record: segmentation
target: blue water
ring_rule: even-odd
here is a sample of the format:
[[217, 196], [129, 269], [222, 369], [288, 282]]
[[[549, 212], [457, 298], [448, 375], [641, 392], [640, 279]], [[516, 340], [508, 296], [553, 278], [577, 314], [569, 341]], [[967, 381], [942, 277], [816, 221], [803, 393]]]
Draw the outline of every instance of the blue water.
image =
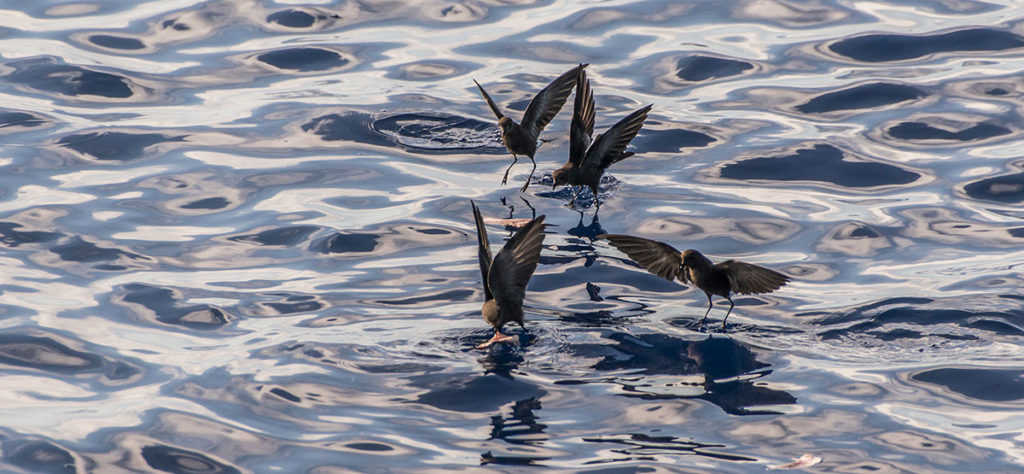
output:
[[[1024, 170], [1021, 105], [1024, 94], [1024, 6], [1015, 1], [590, 1], [453, 2], [83, 1], [0, 2], [0, 471], [9, 472], [341, 472], [496, 470], [759, 472], [806, 454], [822, 459], [813, 471], [858, 472], [1016, 471], [1024, 469], [1024, 292]], [[569, 107], [546, 128], [534, 185], [520, 195], [530, 164], [520, 159], [505, 187], [498, 182], [510, 160], [474, 78], [515, 118], [545, 83], [580, 62], [589, 62], [600, 131], [644, 104], [655, 105], [628, 158], [612, 167], [602, 187], [600, 212], [586, 194], [570, 207], [569, 189], [550, 190], [551, 174], [567, 158]], [[481, 206], [495, 250], [512, 231], [503, 222], [545, 214], [549, 223], [541, 263], [527, 290], [527, 324], [519, 345], [473, 350], [492, 333], [478, 313], [483, 301], [469, 199]], [[795, 281], [770, 295], [740, 296], [723, 331], [724, 303], [699, 327], [707, 302], [700, 291], [647, 274], [595, 235], [605, 232], [638, 235], [701, 251], [715, 260], [736, 258], [784, 271]]]

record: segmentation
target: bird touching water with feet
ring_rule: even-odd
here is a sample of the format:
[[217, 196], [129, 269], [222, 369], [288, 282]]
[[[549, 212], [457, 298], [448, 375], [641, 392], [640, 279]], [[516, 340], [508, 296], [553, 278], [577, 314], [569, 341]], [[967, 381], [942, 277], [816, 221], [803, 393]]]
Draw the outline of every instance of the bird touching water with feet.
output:
[[492, 258], [485, 226], [479, 210], [471, 200], [472, 208], [477, 231], [478, 249], [478, 258], [482, 276], [485, 298], [481, 312], [483, 317], [495, 330], [494, 336], [485, 343], [478, 345], [476, 349], [483, 349], [493, 344], [517, 340], [514, 336], [503, 335], [501, 329], [506, 323], [515, 322], [525, 329], [524, 320], [523, 303], [526, 287], [538, 264], [544, 236], [544, 215], [538, 216], [521, 227], [496, 255]]
[[[626, 147], [639, 131], [653, 105], [648, 105], [630, 114], [611, 127], [608, 131], [600, 135], [591, 143], [595, 120], [595, 104], [589, 80], [586, 76], [586, 71], [581, 70], [577, 77], [573, 116], [570, 127], [570, 140], [569, 161], [559, 169], [553, 172], [553, 189], [560, 185], [583, 186], [588, 186], [592, 191], [596, 205], [600, 207], [598, 195], [600, 181], [606, 169], [613, 164], [635, 154], [631, 152], [625, 152]], [[571, 203], [575, 202], [576, 196], [575, 192]]]
[[704, 292], [708, 299], [709, 307], [701, 321], [702, 326], [713, 306], [711, 295], [723, 296], [731, 303], [722, 324], [724, 330], [726, 326], [726, 321], [734, 306], [731, 294], [755, 294], [772, 292], [790, 281], [789, 277], [781, 273], [761, 266], [733, 260], [728, 260], [716, 264], [699, 252], [691, 249], [682, 252], [665, 243], [632, 236], [616, 234], [603, 234], [596, 237], [609, 240], [610, 243], [650, 272], [670, 281], [677, 279], [685, 283], [692, 283]]
[[566, 101], [568, 96], [577, 82], [577, 76], [589, 64], [582, 64], [562, 74], [536, 94], [527, 107], [523, 115], [522, 121], [518, 123], [502, 113], [496, 104], [480, 84], [474, 79], [475, 84], [498, 120], [503, 144], [513, 156], [514, 160], [506, 170], [501, 185], [506, 184], [509, 172], [518, 159], [519, 155], [526, 155], [534, 165], [530, 174], [520, 191], [526, 190], [536, 168], [535, 155], [540, 134], [549, 122], [555, 117]]

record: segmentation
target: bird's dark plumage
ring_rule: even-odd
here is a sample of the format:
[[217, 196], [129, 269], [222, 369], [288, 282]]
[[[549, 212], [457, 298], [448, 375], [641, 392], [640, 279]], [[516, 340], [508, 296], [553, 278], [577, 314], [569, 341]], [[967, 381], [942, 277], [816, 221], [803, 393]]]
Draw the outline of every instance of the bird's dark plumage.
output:
[[501, 333], [501, 327], [510, 322], [515, 322], [524, 327], [522, 305], [527, 285], [538, 264], [544, 236], [544, 215], [539, 216], [520, 228], [495, 256], [491, 257], [490, 245], [479, 209], [471, 202], [477, 230], [478, 248], [478, 259], [481, 271], [485, 296], [485, 300], [482, 310], [483, 317], [495, 330], [495, 335], [489, 342], [477, 347], [483, 348], [495, 342], [501, 342], [509, 338]]
[[639, 109], [621, 120], [591, 142], [595, 119], [595, 108], [593, 94], [585, 71], [581, 70], [577, 77], [576, 93], [573, 116], [570, 128], [570, 145], [569, 160], [559, 169], [553, 172], [554, 187], [565, 184], [574, 186], [583, 185], [590, 187], [596, 202], [600, 180], [606, 169], [613, 164], [635, 154], [624, 150], [638, 133], [651, 109], [651, 105]]
[[521, 191], [525, 191], [536, 168], [534, 159], [540, 134], [562, 107], [577, 81], [577, 75], [589, 64], [582, 64], [562, 74], [535, 95], [525, 111], [521, 122], [517, 123], [502, 113], [496, 104], [480, 84], [474, 80], [480, 92], [497, 118], [502, 135], [502, 142], [515, 159], [504, 174], [502, 184], [506, 184], [509, 171], [521, 154], [529, 157], [534, 166]]
[[776, 271], [756, 265], [733, 260], [729, 260], [716, 264], [699, 252], [691, 249], [681, 252], [669, 245], [661, 242], [632, 236], [615, 234], [603, 234], [596, 237], [607, 239], [610, 243], [650, 272], [666, 279], [692, 283], [706, 293], [709, 303], [709, 307], [701, 322], [705, 320], [713, 305], [711, 296], [716, 295], [726, 298], [730, 303], [730, 307], [723, 321], [723, 326], [734, 305], [730, 294], [755, 294], [772, 292], [790, 281], [789, 277]]

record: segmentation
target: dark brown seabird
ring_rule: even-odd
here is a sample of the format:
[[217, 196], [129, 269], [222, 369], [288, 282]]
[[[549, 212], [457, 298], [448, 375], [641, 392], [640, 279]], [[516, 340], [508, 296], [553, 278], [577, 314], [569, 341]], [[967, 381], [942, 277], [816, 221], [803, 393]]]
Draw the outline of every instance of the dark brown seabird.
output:
[[519, 155], [527, 155], [533, 164], [530, 175], [520, 191], [526, 191], [536, 167], [534, 158], [540, 133], [561, 109], [577, 81], [577, 75], [589, 64], [582, 64], [562, 74], [535, 95], [524, 112], [522, 122], [518, 123], [503, 114], [482, 86], [474, 79], [475, 83], [498, 120], [503, 143], [515, 159], [506, 170], [501, 185], [506, 184], [509, 171], [517, 161]]
[[[577, 77], [577, 81], [573, 115], [570, 128], [570, 142], [569, 161], [561, 168], [553, 172], [553, 189], [560, 185], [567, 184], [574, 187], [584, 185], [589, 186], [599, 209], [598, 191], [601, 178], [607, 168], [617, 162], [634, 155], [634, 153], [624, 151], [632, 139], [636, 136], [652, 107], [648, 105], [630, 114], [611, 127], [608, 131], [600, 135], [591, 143], [595, 120], [595, 108], [593, 94], [585, 71], [581, 70]], [[574, 194], [571, 204], [578, 196]]]
[[729, 260], [715, 264], [699, 252], [691, 249], [681, 252], [669, 245], [661, 242], [637, 237], [615, 234], [603, 234], [596, 237], [607, 239], [610, 243], [650, 272], [671, 281], [677, 279], [685, 283], [691, 282], [705, 293], [710, 304], [701, 322], [702, 326], [713, 306], [711, 296], [716, 295], [726, 298], [731, 304], [722, 324], [724, 330], [727, 318], [734, 306], [730, 293], [743, 294], [755, 294], [772, 292], [790, 281], [789, 277], [776, 271], [756, 265], [733, 260]]
[[485, 298], [481, 312], [483, 317], [495, 330], [494, 336], [485, 343], [478, 345], [476, 349], [483, 349], [495, 343], [516, 340], [514, 336], [502, 335], [501, 330], [506, 323], [515, 322], [525, 329], [522, 305], [527, 285], [538, 264], [544, 236], [544, 215], [536, 217], [520, 228], [493, 259], [484, 223], [478, 208], [471, 202], [477, 230], [478, 246], [478, 258], [482, 276]]

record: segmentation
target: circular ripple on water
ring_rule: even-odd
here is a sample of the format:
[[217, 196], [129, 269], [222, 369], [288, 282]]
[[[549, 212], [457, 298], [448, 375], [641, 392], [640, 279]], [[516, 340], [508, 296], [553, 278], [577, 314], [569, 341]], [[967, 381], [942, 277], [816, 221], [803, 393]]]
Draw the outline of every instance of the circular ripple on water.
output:
[[374, 130], [389, 137], [393, 141], [403, 146], [419, 150], [438, 152], [458, 152], [471, 151], [493, 153], [500, 153], [505, 150], [496, 139], [497, 127], [493, 124], [470, 118], [450, 115], [432, 115], [425, 113], [406, 113], [376, 119], [371, 126]]
[[453, 77], [466, 74], [473, 70], [479, 69], [481, 66], [477, 64], [463, 61], [435, 60], [427, 60], [414, 62], [402, 65], [387, 71], [385, 77], [392, 79], [415, 81], [431, 81]]

